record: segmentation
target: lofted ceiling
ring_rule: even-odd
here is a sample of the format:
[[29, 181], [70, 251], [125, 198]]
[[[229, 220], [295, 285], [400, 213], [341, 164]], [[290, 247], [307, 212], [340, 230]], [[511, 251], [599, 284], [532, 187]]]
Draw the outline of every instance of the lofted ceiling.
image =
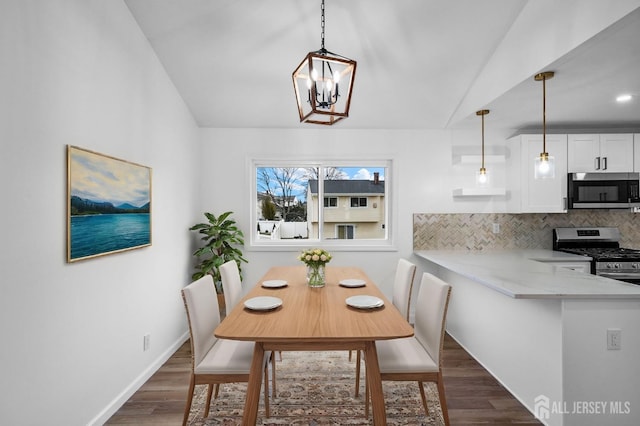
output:
[[[549, 128], [640, 128], [640, 6], [629, 6], [631, 11], [582, 37], [576, 37], [572, 22], [566, 22], [566, 32], [545, 32], [545, 22], [535, 23], [541, 34], [526, 34], [527, 12], [548, 0], [326, 0], [326, 49], [358, 61], [350, 116], [334, 127], [348, 129], [370, 129], [467, 128], [478, 124], [475, 110], [489, 107], [492, 126], [510, 129], [540, 128], [542, 112], [542, 86], [532, 78], [539, 71], [554, 70], [557, 76], [547, 82], [547, 121]], [[320, 0], [124, 0], [201, 128], [299, 128], [318, 127], [300, 123], [290, 74], [308, 52], [320, 49]], [[615, 96], [623, 92], [636, 95], [625, 105], [615, 103]]]

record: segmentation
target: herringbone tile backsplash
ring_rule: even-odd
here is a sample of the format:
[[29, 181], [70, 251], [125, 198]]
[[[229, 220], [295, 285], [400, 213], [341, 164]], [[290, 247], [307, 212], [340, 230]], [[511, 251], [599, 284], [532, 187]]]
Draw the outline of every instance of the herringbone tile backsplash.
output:
[[[571, 211], [566, 214], [509, 214], [497, 213], [439, 214], [417, 213], [413, 215], [413, 244], [414, 250], [440, 249], [445, 250], [477, 250], [518, 248], [519, 249], [552, 249], [552, 229], [560, 227], [601, 226], [614, 226], [619, 228], [622, 236], [621, 247], [640, 249], [640, 213], [633, 213], [626, 211], [607, 211], [585, 210], [583, 211]], [[501, 232], [493, 234], [493, 224], [498, 224]]]

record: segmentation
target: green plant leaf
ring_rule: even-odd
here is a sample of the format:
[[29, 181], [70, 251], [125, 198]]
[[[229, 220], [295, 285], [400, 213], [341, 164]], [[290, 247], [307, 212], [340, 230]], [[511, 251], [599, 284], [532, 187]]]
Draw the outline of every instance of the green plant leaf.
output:
[[203, 236], [199, 240], [203, 242], [203, 245], [194, 251], [193, 255], [200, 261], [195, 265], [196, 271], [192, 276], [200, 278], [207, 274], [211, 274], [217, 287], [219, 287], [220, 279], [219, 267], [226, 262], [232, 260], [236, 261], [242, 277], [241, 262], [248, 263], [239, 247], [244, 245], [244, 234], [237, 226], [235, 221], [231, 216], [233, 212], [229, 211], [221, 214], [217, 217], [213, 213], [205, 212], [204, 214], [209, 223], [200, 223], [188, 228], [192, 231], [196, 231]]

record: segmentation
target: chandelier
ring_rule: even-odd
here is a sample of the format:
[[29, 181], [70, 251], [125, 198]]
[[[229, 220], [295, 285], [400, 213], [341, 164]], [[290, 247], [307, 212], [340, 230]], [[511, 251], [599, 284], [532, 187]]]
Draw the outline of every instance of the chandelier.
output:
[[317, 124], [330, 125], [348, 117], [357, 62], [329, 51], [325, 47], [325, 13], [324, 0], [321, 1], [321, 47], [318, 51], [309, 52], [293, 73], [292, 76], [300, 120], [302, 122]]

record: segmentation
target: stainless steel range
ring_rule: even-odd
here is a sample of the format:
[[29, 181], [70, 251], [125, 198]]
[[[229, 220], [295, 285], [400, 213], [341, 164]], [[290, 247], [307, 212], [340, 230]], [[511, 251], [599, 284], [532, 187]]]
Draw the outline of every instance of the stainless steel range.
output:
[[640, 285], [640, 250], [619, 247], [619, 242], [621, 238], [619, 229], [615, 227], [584, 227], [582, 228], [557, 228], [553, 230], [553, 249], [559, 251], [591, 257], [591, 273], [610, 278]]

